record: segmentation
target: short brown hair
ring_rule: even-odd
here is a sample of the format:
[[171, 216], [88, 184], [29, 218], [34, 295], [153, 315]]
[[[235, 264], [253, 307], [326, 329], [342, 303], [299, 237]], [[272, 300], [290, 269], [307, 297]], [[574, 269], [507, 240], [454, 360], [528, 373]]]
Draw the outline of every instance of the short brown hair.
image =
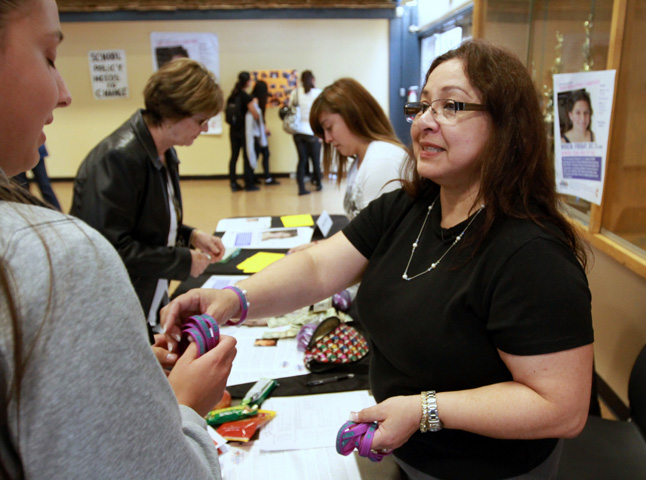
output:
[[209, 118], [222, 111], [224, 103], [223, 93], [215, 78], [214, 74], [208, 70], [200, 63], [187, 58], [178, 58], [167, 63], [154, 73], [149, 79], [144, 89], [145, 113], [152, 124], [157, 125], [166, 119], [177, 120], [201, 113], [206, 114]]

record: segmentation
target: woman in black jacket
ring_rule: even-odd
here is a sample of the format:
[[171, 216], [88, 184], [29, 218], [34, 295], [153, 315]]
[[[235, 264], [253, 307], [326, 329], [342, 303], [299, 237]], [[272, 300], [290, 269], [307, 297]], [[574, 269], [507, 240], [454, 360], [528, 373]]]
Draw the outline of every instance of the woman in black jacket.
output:
[[150, 77], [144, 90], [145, 110], [139, 110], [119, 128], [102, 141], [90, 152], [81, 165], [75, 180], [71, 213], [101, 232], [114, 246], [122, 257], [149, 323], [153, 325], [157, 324], [158, 311], [168, 300], [168, 281], [200, 276], [209, 264], [219, 261], [225, 251], [221, 239], [183, 224], [182, 206], [178, 170], [179, 162], [174, 145], [189, 146], [207, 128], [208, 120], [223, 109], [223, 94], [212, 73], [199, 63], [184, 57], [167, 63]]

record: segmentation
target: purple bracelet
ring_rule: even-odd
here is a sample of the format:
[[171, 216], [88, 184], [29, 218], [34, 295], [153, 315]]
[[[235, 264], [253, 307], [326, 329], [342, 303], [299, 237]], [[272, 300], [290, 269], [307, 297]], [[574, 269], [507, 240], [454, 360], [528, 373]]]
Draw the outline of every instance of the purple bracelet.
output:
[[376, 423], [356, 423], [348, 420], [340, 429], [337, 435], [336, 444], [336, 449], [339, 454], [347, 456], [357, 449], [360, 456], [366, 457], [372, 461], [377, 462], [381, 461], [384, 457], [393, 452], [379, 453], [371, 449], [372, 441], [376, 430], [378, 426]]
[[237, 295], [239, 299], [241, 310], [240, 316], [237, 322], [230, 320], [226, 321], [226, 325], [238, 326], [242, 324], [246, 320], [248, 311], [249, 303], [246, 297], [246, 291], [235, 285], [223, 287], [223, 290], [226, 289], [234, 291]]
[[218, 344], [220, 336], [218, 324], [211, 316], [205, 314], [203, 315], [196, 315], [189, 318], [182, 327], [182, 334], [181, 339], [178, 345], [178, 351], [180, 355], [186, 350], [190, 342], [189, 338], [192, 338], [198, 349], [197, 357], [204, 354]]

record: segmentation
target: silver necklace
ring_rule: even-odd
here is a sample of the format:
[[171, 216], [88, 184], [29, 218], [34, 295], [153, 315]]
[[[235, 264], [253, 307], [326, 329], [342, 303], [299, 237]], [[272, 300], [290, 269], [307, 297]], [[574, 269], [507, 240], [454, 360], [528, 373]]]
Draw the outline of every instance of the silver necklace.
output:
[[408, 275], [408, 270], [417, 247], [418, 247], [420, 238], [422, 234], [430, 214], [439, 196], [436, 198], [428, 208], [424, 221], [416, 239], [412, 246], [412, 250], [405, 270], [402, 277], [405, 281], [410, 281], [435, 269], [456, 244], [460, 242], [467, 230], [481, 211], [484, 209], [485, 205], [483, 203], [461, 233], [457, 236], [447, 250], [442, 255], [439, 259], [434, 262], [425, 270], [417, 274], [410, 277]]

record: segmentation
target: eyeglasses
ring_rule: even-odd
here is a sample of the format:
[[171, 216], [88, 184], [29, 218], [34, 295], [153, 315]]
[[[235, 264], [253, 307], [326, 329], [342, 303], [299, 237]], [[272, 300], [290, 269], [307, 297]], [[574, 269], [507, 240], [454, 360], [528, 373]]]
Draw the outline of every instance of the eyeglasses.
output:
[[203, 118], [197, 115], [195, 115], [191, 117], [198, 125], [201, 129], [207, 126], [210, 119], [210, 118], [203, 119]]
[[438, 99], [428, 103], [416, 102], [404, 104], [404, 114], [408, 123], [413, 123], [414, 120], [421, 117], [429, 108], [435, 120], [439, 123], [447, 125], [455, 125], [457, 120], [457, 112], [462, 111], [482, 111], [486, 110], [486, 106], [479, 104], [460, 102], [450, 99]]

